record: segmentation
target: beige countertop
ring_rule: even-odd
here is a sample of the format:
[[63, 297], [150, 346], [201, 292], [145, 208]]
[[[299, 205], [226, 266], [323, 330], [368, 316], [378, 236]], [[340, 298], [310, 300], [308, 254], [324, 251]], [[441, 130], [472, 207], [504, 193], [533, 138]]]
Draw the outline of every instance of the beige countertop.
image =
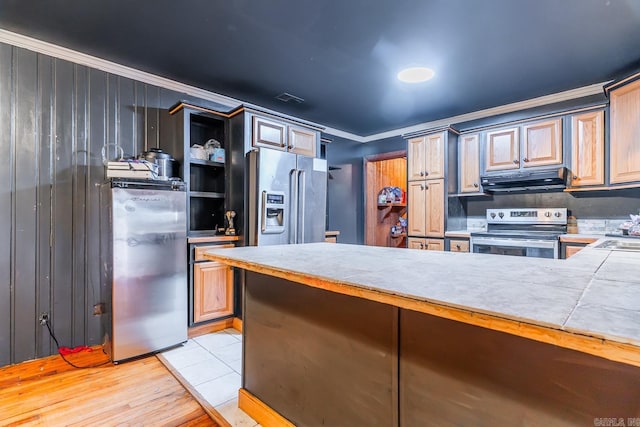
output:
[[214, 235], [209, 236], [192, 236], [187, 238], [188, 243], [208, 243], [229, 242], [234, 242], [239, 240], [239, 236]]
[[445, 232], [445, 237], [456, 238], [470, 238], [470, 235], [471, 231], [465, 230], [451, 230]]
[[560, 242], [565, 243], [591, 243], [600, 239], [605, 236], [602, 234], [584, 234], [577, 233], [573, 234], [564, 234], [559, 237]]
[[245, 269], [283, 278], [306, 285], [355, 296], [505, 332], [593, 354], [613, 360], [640, 366], [640, 253], [594, 248], [594, 243], [567, 260], [464, 253], [412, 250], [341, 244], [315, 243], [313, 244], [233, 248], [206, 252], [205, 257]]

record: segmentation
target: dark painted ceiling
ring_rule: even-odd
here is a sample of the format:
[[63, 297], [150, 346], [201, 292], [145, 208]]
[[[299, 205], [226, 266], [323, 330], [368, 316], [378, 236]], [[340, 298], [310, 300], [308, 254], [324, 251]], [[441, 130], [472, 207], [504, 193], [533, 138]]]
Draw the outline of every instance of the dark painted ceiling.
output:
[[[0, 0], [0, 28], [29, 36], [338, 129], [363, 136], [505, 104], [605, 81], [630, 71], [640, 65], [640, 0], [192, 0]], [[414, 85], [399, 83], [394, 76], [401, 68], [419, 63], [435, 69], [437, 77], [426, 83]], [[273, 98], [284, 91], [305, 99], [303, 104], [284, 103]]]

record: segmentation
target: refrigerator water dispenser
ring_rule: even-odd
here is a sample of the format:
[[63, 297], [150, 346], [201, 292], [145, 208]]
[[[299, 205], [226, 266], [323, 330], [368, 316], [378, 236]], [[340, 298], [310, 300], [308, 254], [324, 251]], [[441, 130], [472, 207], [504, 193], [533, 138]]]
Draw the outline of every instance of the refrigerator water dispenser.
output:
[[285, 232], [285, 196], [284, 192], [272, 191], [262, 191], [262, 225], [261, 230], [263, 234], [277, 234]]

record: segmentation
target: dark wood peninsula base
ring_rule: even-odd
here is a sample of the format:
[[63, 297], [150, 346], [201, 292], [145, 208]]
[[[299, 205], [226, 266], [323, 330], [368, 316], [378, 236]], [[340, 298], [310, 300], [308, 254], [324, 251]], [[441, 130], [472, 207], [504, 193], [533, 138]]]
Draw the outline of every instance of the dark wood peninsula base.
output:
[[236, 248], [206, 252], [207, 257], [245, 270], [243, 376], [238, 405], [264, 426], [280, 425], [317, 426], [547, 426], [640, 425], [640, 330], [635, 296], [640, 285], [636, 271], [640, 255], [586, 248], [567, 260], [546, 260], [504, 256], [499, 267], [487, 263], [492, 255], [415, 251], [321, 243], [315, 244]]
[[561, 426], [592, 425], [600, 419], [618, 417], [640, 419], [640, 368], [516, 336], [363, 299], [305, 286], [287, 280], [246, 271], [244, 332], [243, 388], [296, 426], [471, 426], [514, 426], [518, 425]]

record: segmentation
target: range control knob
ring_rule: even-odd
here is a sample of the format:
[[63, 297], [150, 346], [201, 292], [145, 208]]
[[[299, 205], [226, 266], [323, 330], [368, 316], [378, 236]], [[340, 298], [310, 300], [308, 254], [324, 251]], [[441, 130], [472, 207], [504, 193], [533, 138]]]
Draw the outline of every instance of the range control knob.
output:
[[499, 212], [499, 214], [498, 214], [500, 218], [503, 218], [504, 217], [504, 213], [503, 212]]
[[544, 213], [545, 217], [551, 217], [551, 212], [548, 211]]
[[490, 215], [492, 219], [496, 217], [496, 215], [493, 211], [491, 214], [490, 212]]
[[561, 212], [556, 212], [555, 211], [554, 216], [558, 218], [561, 217], [562, 213], [561, 215]]

